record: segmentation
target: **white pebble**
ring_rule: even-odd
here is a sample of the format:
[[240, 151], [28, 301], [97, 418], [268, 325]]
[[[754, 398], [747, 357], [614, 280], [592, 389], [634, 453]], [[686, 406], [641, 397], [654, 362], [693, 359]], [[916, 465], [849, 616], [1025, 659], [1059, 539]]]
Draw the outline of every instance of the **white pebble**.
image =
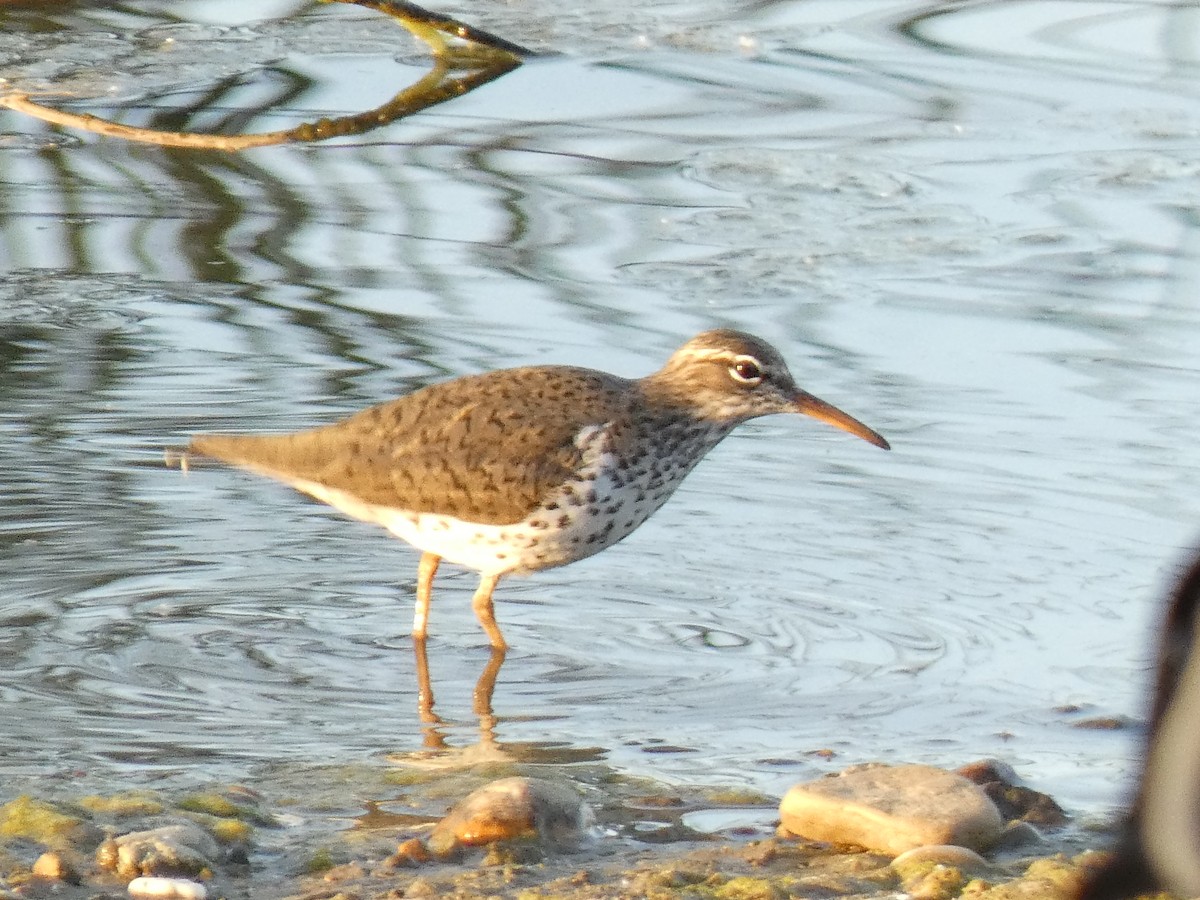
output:
[[191, 880], [163, 877], [137, 877], [130, 882], [127, 889], [132, 898], [174, 898], [174, 900], [206, 900], [207, 891], [204, 885]]

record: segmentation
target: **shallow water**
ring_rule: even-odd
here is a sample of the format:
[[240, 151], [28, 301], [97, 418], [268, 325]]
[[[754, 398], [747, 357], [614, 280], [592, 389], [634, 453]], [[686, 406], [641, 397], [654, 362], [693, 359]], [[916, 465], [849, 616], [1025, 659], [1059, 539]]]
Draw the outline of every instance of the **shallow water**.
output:
[[[1121, 801], [1135, 735], [1072, 728], [1089, 715], [1141, 714], [1152, 623], [1174, 567], [1200, 531], [1198, 224], [1197, 11], [1153, 3], [797, 3], [579, 7], [533, 1], [515, 6], [448, 5], [446, 11], [555, 56], [535, 60], [479, 91], [361, 138], [224, 155], [165, 150], [61, 131], [8, 111], [1, 118], [0, 446], [3, 754], [10, 790], [50, 775], [128, 781], [253, 778], [272, 768], [419, 753], [432, 736], [418, 718], [409, 627], [417, 554], [392, 539], [267, 481], [210, 465], [184, 476], [162, 465], [162, 449], [199, 430], [296, 430], [438, 379], [522, 363], [565, 362], [643, 375], [693, 332], [720, 325], [750, 329], [781, 347], [801, 383], [889, 436], [891, 455], [809, 421], [758, 420], [728, 438], [660, 513], [624, 544], [582, 564], [501, 583], [497, 614], [513, 649], [500, 674], [486, 751], [607, 760], [627, 772], [695, 783], [744, 783], [778, 795], [797, 780], [870, 758], [955, 764], [998, 755], [1078, 813]], [[155, 127], [264, 131], [379, 103], [421, 74], [422, 51], [398, 29], [354, 8], [219, 2], [6, 7], [0, 49], [9, 83], [26, 90], [57, 86], [81, 111]], [[469, 750], [480, 740], [471, 693], [489, 655], [468, 603], [475, 577], [447, 567], [435, 590], [429, 657], [445, 743]]]

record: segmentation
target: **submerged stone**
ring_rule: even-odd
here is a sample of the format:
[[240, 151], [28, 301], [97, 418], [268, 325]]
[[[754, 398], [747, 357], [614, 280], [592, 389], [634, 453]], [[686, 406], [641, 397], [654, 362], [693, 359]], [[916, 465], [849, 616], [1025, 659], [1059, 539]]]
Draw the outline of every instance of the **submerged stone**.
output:
[[211, 871], [219, 856], [219, 849], [215, 839], [198, 826], [189, 823], [165, 826], [151, 830], [128, 833], [105, 841], [97, 851], [97, 862], [104, 868], [112, 870], [125, 877], [198, 875]]
[[0, 838], [24, 838], [54, 849], [85, 848], [89, 849], [102, 839], [103, 833], [93, 824], [54, 805], [23, 795], [0, 807]]
[[60, 881], [75, 884], [80, 882], [79, 867], [65, 854], [58, 851], [49, 851], [39, 856], [32, 866], [31, 873], [34, 877], [54, 881]]
[[428, 841], [431, 851], [440, 856], [454, 854], [460, 847], [486, 845], [501, 841], [520, 840], [535, 840], [558, 845], [579, 844], [592, 820], [591, 811], [571, 788], [544, 780], [517, 776], [492, 782], [473, 792], [457, 805], [435, 827]]
[[958, 895], [969, 879], [991, 876], [994, 872], [992, 866], [981, 856], [968, 848], [957, 845], [925, 845], [902, 853], [891, 864], [892, 869], [900, 879], [904, 892], [917, 900], [941, 900]]
[[811, 840], [854, 845], [896, 855], [927, 844], [951, 844], [982, 850], [992, 845], [1000, 835], [1003, 823], [995, 806], [982, 789], [962, 776], [926, 765], [871, 765], [849, 769], [839, 774], [792, 787], [779, 806], [783, 831]]
[[131, 818], [139, 816], [160, 815], [166, 807], [159, 795], [144, 791], [130, 791], [109, 795], [89, 795], [80, 799], [79, 804], [94, 814], [106, 816], [114, 819]]

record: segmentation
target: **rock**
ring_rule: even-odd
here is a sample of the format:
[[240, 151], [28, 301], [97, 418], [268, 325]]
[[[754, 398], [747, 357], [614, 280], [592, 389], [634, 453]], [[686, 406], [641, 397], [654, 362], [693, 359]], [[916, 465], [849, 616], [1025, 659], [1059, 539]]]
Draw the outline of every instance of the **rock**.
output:
[[1069, 818], [1064, 810], [1048, 795], [1024, 787], [993, 782], [983, 786], [985, 791], [993, 801], [1004, 818], [1043, 826], [1056, 827], [1066, 824]]
[[51, 851], [42, 854], [33, 864], [31, 874], [37, 878], [76, 884], [80, 883], [80, 877], [78, 867], [69, 860], [63, 852]]
[[779, 806], [784, 832], [813, 840], [854, 845], [886, 853], [897, 854], [925, 845], [953, 844], [982, 851], [997, 840], [1003, 824], [995, 806], [982, 789], [958, 774], [922, 765], [888, 765], [877, 764], [851, 768], [839, 774], [792, 787]]
[[973, 876], [981, 876], [992, 873], [992, 866], [979, 854], [965, 847], [957, 845], [925, 845], [902, 853], [892, 861], [891, 868], [903, 876], [910, 868], [929, 867], [936, 865], [956, 867]]
[[206, 900], [207, 890], [203, 884], [185, 879], [158, 877], [137, 877], [130, 882], [127, 889], [130, 896], [139, 900], [154, 900], [159, 897], [168, 900]]
[[432, 857], [426, 845], [419, 838], [411, 838], [398, 844], [396, 852], [385, 861], [385, 867], [392, 869], [415, 867], [430, 861]]
[[218, 844], [207, 832], [195, 825], [189, 823], [165, 826], [147, 831], [133, 832], [105, 841], [97, 851], [97, 861], [102, 867], [112, 870], [125, 877], [148, 876], [196, 876], [212, 869], [219, 855]]
[[1069, 819], [1066, 813], [1050, 796], [1024, 786], [1011, 766], [998, 760], [986, 759], [960, 768], [957, 772], [982, 787], [995, 804], [1002, 817], [1007, 821], [1017, 820], [1037, 825], [1054, 827], [1066, 824]]
[[568, 787], [543, 780], [518, 776], [497, 780], [473, 792], [457, 805], [435, 827], [428, 841], [429, 847], [438, 856], [450, 856], [463, 846], [477, 846], [512, 840], [535, 840], [558, 845], [579, 844], [592, 820], [591, 811], [575, 792]]
[[52, 804], [25, 796], [21, 796], [0, 807], [0, 837], [13, 838], [25, 838], [54, 849], [91, 849], [103, 839], [103, 832], [93, 824]]
[[955, 845], [926, 845], [905, 852], [892, 861], [891, 867], [900, 879], [903, 891], [915, 900], [948, 900], [959, 895], [969, 879], [993, 875], [994, 871], [987, 861], [970, 849]]
[[1014, 768], [1009, 764], [998, 759], [986, 758], [963, 766], [956, 770], [956, 773], [981, 786], [993, 782], [998, 782], [1009, 785], [1020, 785], [1021, 781]]

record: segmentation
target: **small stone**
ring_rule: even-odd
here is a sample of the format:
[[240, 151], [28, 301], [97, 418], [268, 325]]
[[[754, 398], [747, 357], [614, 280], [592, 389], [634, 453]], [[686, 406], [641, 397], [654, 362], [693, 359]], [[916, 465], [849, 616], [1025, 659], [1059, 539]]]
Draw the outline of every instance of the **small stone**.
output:
[[39, 878], [76, 884], [80, 882], [79, 870], [61, 853], [54, 850], [41, 854], [34, 863], [32, 869], [32, 875]]
[[894, 870], [901, 871], [911, 865], [951, 865], [973, 874], [990, 874], [992, 866], [979, 854], [965, 847], [957, 845], [925, 845], [905, 852], [896, 857], [890, 865]]
[[906, 880], [902, 883], [904, 891], [912, 900], [950, 900], [960, 894], [965, 883], [964, 877], [957, 867], [938, 865], [931, 868], [923, 875], [912, 880]]
[[97, 852], [97, 861], [102, 867], [114, 870], [123, 877], [150, 876], [195, 876], [209, 870], [215, 865], [219, 850], [215, 840], [198, 826], [189, 823], [167, 826], [145, 831], [128, 833], [104, 842]]
[[1015, 770], [1011, 765], [1000, 760], [988, 758], [965, 765], [956, 770], [958, 774], [981, 786], [993, 782], [1000, 782], [1007, 785], [1017, 785], [1021, 783]]
[[985, 759], [960, 768], [957, 772], [982, 787], [995, 804], [1004, 821], [1019, 820], [1037, 825], [1054, 827], [1066, 824], [1069, 819], [1066, 813], [1049, 795], [1030, 789], [1022, 784], [1014, 769], [1006, 763], [992, 759]]
[[1049, 795], [1024, 787], [993, 782], [983, 786], [985, 791], [995, 804], [1003, 817], [1007, 820], [1015, 820], [1043, 826], [1054, 827], [1065, 825], [1069, 819], [1066, 813]]
[[905, 852], [892, 861], [891, 867], [900, 879], [904, 892], [916, 900], [945, 900], [959, 895], [968, 879], [991, 875], [993, 870], [986, 860], [970, 849], [955, 845], [928, 845]]
[[875, 765], [851, 768], [839, 774], [792, 787], [782, 801], [780, 809], [783, 831], [811, 840], [854, 845], [894, 855], [925, 845], [952, 844], [984, 850], [997, 840], [1003, 824], [995, 806], [979, 786], [952, 772], [921, 765]]
[[1087, 730], [1114, 731], [1135, 729], [1139, 723], [1134, 719], [1127, 716], [1117, 715], [1119, 716], [1103, 716], [1076, 721], [1070, 726], [1078, 729]]
[[132, 880], [127, 887], [128, 894], [136, 900], [196, 900], [207, 900], [207, 888], [202, 884], [186, 879], [159, 877], [139, 877]]
[[435, 827], [428, 841], [428, 848], [437, 856], [448, 856], [465, 846], [477, 846], [512, 840], [537, 840], [556, 845], [572, 845], [581, 842], [592, 819], [591, 811], [571, 788], [543, 780], [517, 776], [492, 782], [473, 792], [456, 806]]
[[406, 868], [419, 866], [431, 860], [432, 856], [424, 843], [419, 838], [411, 838], [399, 844], [395, 853], [386, 860], [386, 865], [391, 868]]
[[434, 896], [439, 893], [436, 887], [426, 879], [418, 877], [408, 884], [404, 896], [407, 897], [425, 897]]

